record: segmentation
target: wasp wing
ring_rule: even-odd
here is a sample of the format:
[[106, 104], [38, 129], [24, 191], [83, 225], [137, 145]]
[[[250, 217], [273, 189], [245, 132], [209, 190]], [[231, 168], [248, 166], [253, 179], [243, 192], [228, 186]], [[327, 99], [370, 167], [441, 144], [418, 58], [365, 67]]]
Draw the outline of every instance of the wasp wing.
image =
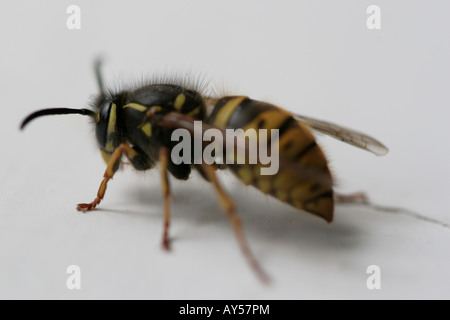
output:
[[316, 131], [327, 135], [352, 145], [371, 152], [379, 156], [387, 154], [389, 150], [386, 146], [377, 140], [367, 135], [357, 131], [350, 129], [328, 122], [316, 119], [295, 114], [293, 114], [294, 118], [299, 121]]

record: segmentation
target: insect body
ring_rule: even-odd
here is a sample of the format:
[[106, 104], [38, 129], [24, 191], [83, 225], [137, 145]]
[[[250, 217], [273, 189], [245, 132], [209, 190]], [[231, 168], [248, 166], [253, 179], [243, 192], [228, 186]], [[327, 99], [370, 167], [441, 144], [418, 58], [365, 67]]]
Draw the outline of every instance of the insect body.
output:
[[[193, 169], [198, 170], [204, 178], [215, 187], [221, 206], [228, 215], [241, 247], [247, 259], [261, 278], [266, 279], [248, 248], [233, 202], [222, 188], [217, 179], [215, 169], [230, 168], [243, 183], [254, 186], [261, 191], [293, 206], [319, 216], [331, 223], [333, 216], [333, 199], [332, 178], [324, 155], [309, 128], [317, 130], [377, 154], [383, 154], [388, 151], [381, 143], [363, 134], [325, 122], [292, 114], [287, 111], [270, 104], [250, 99], [244, 96], [230, 96], [218, 98], [208, 97], [186, 86], [165, 83], [145, 85], [137, 89], [111, 92], [105, 90], [97, 62], [96, 71], [100, 92], [93, 104], [93, 110], [60, 108], [40, 110], [30, 115], [23, 121], [21, 128], [35, 118], [46, 115], [63, 114], [80, 114], [90, 116], [95, 123], [97, 139], [101, 154], [107, 165], [105, 173], [96, 197], [92, 202], [79, 204], [76, 209], [84, 212], [92, 210], [100, 203], [105, 194], [107, 184], [119, 167], [123, 153], [127, 157], [136, 170], [149, 170], [160, 161], [162, 189], [164, 200], [164, 220], [163, 247], [169, 249], [169, 238], [168, 234], [170, 218], [169, 199], [170, 191], [168, 173], [178, 179], [186, 180]], [[278, 129], [279, 137], [277, 143], [280, 159], [280, 168], [276, 174], [264, 176], [258, 172], [262, 164], [230, 164], [182, 163], [176, 164], [170, 155], [177, 142], [171, 139], [173, 131], [180, 128], [193, 132], [193, 125], [196, 120], [220, 130], [228, 128], [255, 129]]]

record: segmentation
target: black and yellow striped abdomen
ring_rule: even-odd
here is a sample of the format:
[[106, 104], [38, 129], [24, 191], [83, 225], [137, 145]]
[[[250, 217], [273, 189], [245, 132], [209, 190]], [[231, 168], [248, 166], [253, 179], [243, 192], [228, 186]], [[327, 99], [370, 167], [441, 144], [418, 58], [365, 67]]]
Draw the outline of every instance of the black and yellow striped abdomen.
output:
[[332, 180], [325, 156], [316, 142], [314, 137], [308, 128], [294, 119], [289, 112], [270, 104], [250, 99], [244, 96], [231, 96], [218, 100], [208, 120], [210, 124], [223, 128], [240, 129], [269, 129], [279, 129], [279, 140], [277, 145], [279, 149], [280, 164], [278, 172], [273, 175], [260, 175], [261, 164], [233, 164], [227, 165], [242, 182], [248, 185], [252, 185], [264, 193], [269, 194], [295, 207], [317, 215], [329, 222], [332, 222], [334, 205], [333, 200]]

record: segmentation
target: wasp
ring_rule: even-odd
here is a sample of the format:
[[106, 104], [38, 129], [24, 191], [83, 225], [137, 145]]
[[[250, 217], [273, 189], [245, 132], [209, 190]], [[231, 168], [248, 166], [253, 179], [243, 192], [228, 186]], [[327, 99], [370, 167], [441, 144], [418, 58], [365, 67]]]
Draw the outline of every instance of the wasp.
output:
[[[96, 61], [95, 68], [96, 80], [100, 91], [89, 109], [55, 108], [39, 110], [26, 117], [21, 124], [21, 130], [31, 121], [39, 117], [51, 115], [77, 114], [88, 116], [95, 124], [95, 132], [101, 155], [106, 163], [106, 168], [96, 196], [92, 202], [77, 204], [77, 210], [84, 212], [94, 210], [104, 198], [107, 185], [122, 164], [121, 159], [124, 155], [136, 170], [149, 170], [159, 162], [161, 171], [161, 184], [164, 203], [164, 221], [162, 245], [164, 249], [169, 249], [170, 194], [169, 174], [177, 179], [184, 180], [188, 179], [192, 170], [198, 171], [204, 179], [213, 186], [223, 211], [228, 215], [230, 222], [244, 255], [261, 280], [268, 280], [249, 249], [234, 203], [221, 185], [216, 174], [216, 169], [230, 169], [244, 185], [251, 185], [263, 192], [300, 210], [306, 211], [322, 218], [328, 222], [332, 221], [334, 208], [333, 181], [327, 160], [321, 148], [317, 143], [312, 131], [320, 132], [378, 155], [384, 155], [389, 151], [382, 143], [362, 133], [327, 122], [295, 114], [269, 103], [251, 99], [246, 96], [232, 96], [214, 97], [203, 94], [197, 89], [184, 83], [171, 82], [149, 83], [136, 88], [113, 92], [105, 87], [101, 73], [101, 61]], [[185, 129], [194, 137], [194, 121], [200, 121], [210, 128], [221, 130], [230, 129], [257, 129], [278, 130], [279, 166], [278, 173], [271, 175], [260, 175], [261, 164], [236, 163], [232, 164], [215, 163], [209, 164], [203, 162], [179, 163], [170, 156], [176, 142], [170, 138], [175, 129]]]

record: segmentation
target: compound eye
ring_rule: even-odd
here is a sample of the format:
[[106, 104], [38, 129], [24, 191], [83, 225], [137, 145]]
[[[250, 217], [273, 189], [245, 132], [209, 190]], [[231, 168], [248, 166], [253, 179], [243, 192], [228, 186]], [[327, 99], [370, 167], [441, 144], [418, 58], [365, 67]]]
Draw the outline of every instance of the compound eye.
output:
[[96, 126], [96, 135], [99, 145], [104, 148], [106, 146], [108, 125], [110, 113], [111, 112], [112, 102], [104, 102], [101, 107], [100, 111], [98, 115], [98, 120]]

